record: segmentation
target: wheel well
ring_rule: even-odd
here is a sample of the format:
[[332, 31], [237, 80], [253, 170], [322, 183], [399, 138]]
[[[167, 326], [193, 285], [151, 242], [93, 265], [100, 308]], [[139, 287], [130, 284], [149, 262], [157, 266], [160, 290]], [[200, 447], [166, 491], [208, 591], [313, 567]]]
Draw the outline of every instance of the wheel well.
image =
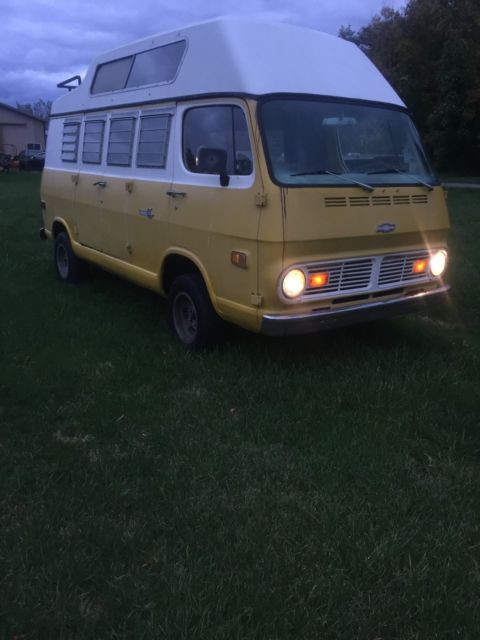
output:
[[197, 273], [202, 275], [195, 263], [183, 256], [175, 254], [171, 254], [165, 260], [162, 270], [162, 286], [163, 290], [167, 295], [174, 281], [178, 276], [193, 273]]
[[53, 223], [52, 228], [52, 233], [54, 240], [61, 232], [65, 232], [68, 236], [68, 231], [63, 223], [57, 220]]

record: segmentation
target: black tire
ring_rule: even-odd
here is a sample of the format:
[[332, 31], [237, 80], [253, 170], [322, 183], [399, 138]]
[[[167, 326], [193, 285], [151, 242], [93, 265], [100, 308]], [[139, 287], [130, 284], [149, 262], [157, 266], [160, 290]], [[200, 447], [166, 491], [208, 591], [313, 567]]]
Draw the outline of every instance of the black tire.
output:
[[174, 281], [170, 290], [168, 300], [168, 318], [170, 327], [174, 335], [188, 350], [195, 351], [219, 345], [223, 341], [224, 335], [224, 323], [215, 312], [202, 277], [197, 272], [177, 277]]
[[83, 277], [85, 270], [85, 263], [74, 254], [67, 233], [61, 232], [56, 236], [54, 243], [54, 259], [55, 267], [58, 277], [63, 281], [69, 283], [76, 283]]

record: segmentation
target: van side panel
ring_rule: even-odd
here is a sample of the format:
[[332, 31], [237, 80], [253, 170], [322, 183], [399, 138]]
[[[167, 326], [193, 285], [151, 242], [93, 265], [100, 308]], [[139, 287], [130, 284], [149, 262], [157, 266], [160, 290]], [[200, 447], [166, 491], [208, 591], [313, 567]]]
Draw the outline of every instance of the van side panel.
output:
[[76, 237], [77, 231], [75, 224], [74, 213], [79, 175], [78, 161], [70, 163], [62, 163], [60, 159], [63, 128], [63, 119], [57, 118], [51, 118], [49, 122], [49, 129], [44, 171], [42, 172], [41, 191], [41, 198], [45, 202], [44, 219], [45, 227], [51, 232], [55, 218], [61, 219], [66, 223], [72, 236]]
[[124, 188], [124, 198], [126, 203], [127, 217], [127, 246], [130, 262], [135, 266], [153, 273], [158, 276], [161, 270], [162, 259], [170, 245], [170, 236], [168, 220], [170, 203], [167, 193], [171, 186], [171, 174], [169, 172], [157, 180], [141, 178], [138, 174], [128, 185], [128, 191]]
[[[236, 99], [224, 99], [197, 102], [177, 105], [177, 114], [174, 176], [170, 212], [171, 244], [191, 250], [199, 258], [209, 276], [214, 296], [213, 302], [219, 314], [224, 318], [251, 330], [259, 330], [258, 307], [258, 281], [257, 240], [260, 209], [256, 204], [256, 194], [262, 191], [262, 183], [257, 161], [254, 156], [252, 173], [248, 175], [230, 175], [229, 186], [220, 186], [219, 175], [196, 173], [187, 170], [182, 153], [182, 130], [183, 120], [187, 111], [196, 107], [239, 106], [249, 122], [248, 109], [243, 101]], [[232, 251], [245, 256], [245, 265], [237, 266], [232, 263]], [[254, 147], [250, 139], [252, 154]]]
[[[123, 196], [126, 213], [128, 260], [135, 266], [155, 274], [158, 278], [161, 271], [163, 258], [170, 244], [169, 220], [171, 202], [168, 193], [172, 187], [174, 149], [176, 144], [175, 139], [175, 105], [162, 105], [162, 109], [154, 109], [140, 110], [140, 116], [153, 113], [169, 117], [169, 126], [166, 145], [167, 151], [165, 166], [159, 167], [138, 166], [138, 158], [134, 158], [134, 165], [123, 181]], [[140, 124], [137, 131], [134, 149], [138, 149], [138, 142], [140, 134]]]

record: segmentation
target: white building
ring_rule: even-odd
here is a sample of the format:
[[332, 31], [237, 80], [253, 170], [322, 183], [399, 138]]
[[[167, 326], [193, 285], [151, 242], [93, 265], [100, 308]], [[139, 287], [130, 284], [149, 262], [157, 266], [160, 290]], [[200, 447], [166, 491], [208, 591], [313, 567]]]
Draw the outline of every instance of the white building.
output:
[[24, 150], [40, 151], [45, 149], [45, 129], [46, 125], [45, 121], [32, 115], [23, 112], [7, 104], [0, 103], [0, 153], [15, 155]]

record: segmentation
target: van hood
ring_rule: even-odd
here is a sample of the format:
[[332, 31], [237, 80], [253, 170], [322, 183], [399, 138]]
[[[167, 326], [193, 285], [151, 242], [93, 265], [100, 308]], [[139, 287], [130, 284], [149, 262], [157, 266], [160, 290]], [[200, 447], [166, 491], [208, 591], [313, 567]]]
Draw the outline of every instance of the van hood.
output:
[[372, 254], [445, 243], [449, 224], [443, 189], [439, 186], [430, 192], [422, 187], [377, 187], [370, 193], [357, 188], [338, 189], [312, 188], [284, 188], [284, 213], [285, 267], [294, 262], [327, 257], [346, 257], [350, 255]]

